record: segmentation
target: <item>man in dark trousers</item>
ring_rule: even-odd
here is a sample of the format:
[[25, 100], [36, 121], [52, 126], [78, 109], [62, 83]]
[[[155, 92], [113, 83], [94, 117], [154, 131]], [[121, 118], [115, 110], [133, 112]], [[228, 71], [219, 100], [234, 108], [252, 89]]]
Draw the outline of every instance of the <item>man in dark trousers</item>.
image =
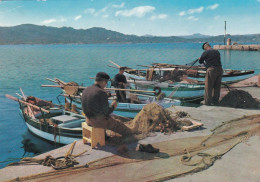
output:
[[104, 89], [107, 85], [107, 83], [110, 78], [105, 72], [100, 72], [96, 74], [95, 83], [91, 86], [86, 88], [83, 92], [81, 100], [82, 100], [82, 107], [83, 111], [86, 116], [86, 120], [87, 124], [93, 127], [108, 129], [117, 133], [121, 134], [122, 136], [131, 134], [133, 130], [125, 125], [124, 124], [124, 123], [120, 121], [111, 115], [110, 115], [117, 106], [117, 102], [115, 101], [112, 102], [111, 106], [109, 106], [107, 93]]
[[[124, 67], [120, 67], [119, 72], [117, 75], [115, 75], [114, 79], [114, 83], [115, 87], [121, 89], [125, 89], [125, 87], [127, 83], [126, 77], [124, 75], [125, 68]], [[126, 102], [126, 92], [124, 91], [116, 90], [116, 93], [118, 102]]]
[[221, 81], [223, 72], [220, 55], [219, 51], [217, 50], [212, 49], [209, 43], [205, 42], [202, 47], [202, 49], [206, 51], [204, 51], [199, 59], [199, 64], [204, 64], [207, 69], [206, 73], [205, 82], [205, 92], [204, 96], [205, 104], [208, 105], [214, 105], [218, 104], [220, 93], [221, 85]]

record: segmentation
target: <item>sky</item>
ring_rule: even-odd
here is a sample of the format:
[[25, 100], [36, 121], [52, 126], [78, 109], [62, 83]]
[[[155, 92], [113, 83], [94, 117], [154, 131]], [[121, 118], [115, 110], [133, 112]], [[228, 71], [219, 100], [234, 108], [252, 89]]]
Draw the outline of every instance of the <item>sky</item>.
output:
[[200, 33], [206, 35], [223, 35], [225, 22], [226, 20], [226, 33], [232, 35], [251, 34], [260, 33], [260, 0], [127, 0], [36, 0], [0, 0], [0, 26], [7, 27], [23, 24], [29, 24], [42, 25], [56, 27], [71, 27], [75, 29], [86, 29], [94, 27], [100, 27], [126, 34], [132, 34], [140, 36], [144, 35], [165, 36], [171, 36], [190, 35], [196, 33]]

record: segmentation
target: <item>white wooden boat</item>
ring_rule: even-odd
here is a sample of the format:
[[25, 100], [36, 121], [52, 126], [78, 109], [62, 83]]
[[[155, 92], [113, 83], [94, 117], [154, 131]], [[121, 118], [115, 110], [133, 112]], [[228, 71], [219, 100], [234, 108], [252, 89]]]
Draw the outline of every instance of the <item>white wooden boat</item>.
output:
[[150, 91], [153, 90], [158, 87], [161, 89], [161, 92], [165, 93], [166, 97], [174, 99], [176, 99], [187, 102], [198, 101], [199, 101], [203, 100], [204, 92], [204, 85], [202, 84], [194, 84], [190, 83], [178, 82], [171, 83], [167, 82], [149, 81], [145, 80], [145, 77], [134, 75], [132, 75], [126, 72], [124, 72], [124, 74], [127, 78], [131, 88], [133, 89], [146, 90]]
[[[253, 76], [254, 74], [254, 70], [229, 70], [225, 69], [227, 70], [223, 70], [222, 81], [223, 84], [229, 84], [238, 82], [249, 78]], [[199, 73], [195, 76], [191, 75], [190, 74], [188, 78], [191, 79], [196, 80], [200, 82], [204, 82], [205, 80], [205, 74], [207, 73]]]
[[[69, 144], [73, 142], [82, 138], [82, 132], [81, 123], [85, 121], [85, 117], [82, 115], [67, 111], [61, 108], [55, 108], [45, 109], [29, 103], [23, 99], [19, 99], [10, 95], [6, 95], [6, 97], [15, 101], [19, 102], [20, 107], [20, 111], [29, 130], [31, 132], [35, 135], [51, 142], [62, 144]], [[41, 99], [36, 98], [39, 100]]]
[[[164, 79], [164, 75], [168, 75], [171, 71], [172, 73], [174, 70], [176, 75], [178, 71], [180, 75], [181, 74], [188, 76], [187, 78], [191, 81], [196, 81], [200, 84], [205, 81], [206, 69], [205, 67], [199, 66], [192, 66], [192, 67], [185, 65], [166, 64], [160, 63], [153, 63], [152, 66], [145, 66], [150, 68], [148, 69], [135, 69], [127, 68], [126, 71], [132, 79], [145, 80], [149, 80], [146, 78], [148, 78], [147, 74], [150, 74], [150, 80], [157, 81], [166, 80], [168, 79]], [[254, 70], [241, 70], [223, 69], [222, 82], [223, 84], [227, 84], [239, 82], [239, 81], [244, 80], [253, 76], [255, 72]]]

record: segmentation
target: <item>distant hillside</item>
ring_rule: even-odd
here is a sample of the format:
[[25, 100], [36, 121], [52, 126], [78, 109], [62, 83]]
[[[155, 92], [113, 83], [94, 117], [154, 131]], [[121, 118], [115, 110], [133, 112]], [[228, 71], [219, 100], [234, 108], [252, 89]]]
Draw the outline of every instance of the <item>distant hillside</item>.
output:
[[190, 35], [178, 36], [180, 37], [188, 39], [204, 38], [209, 38], [214, 36], [199, 34], [201, 33], [197, 33], [195, 34]]
[[[127, 35], [114, 31], [109, 30], [102, 28], [78, 29], [74, 29], [69, 27], [65, 27], [59, 28], [53, 27], [41, 26], [29, 24], [20, 25], [11, 27], [0, 27], [0, 44], [65, 44], [86, 44], [109, 43], [163, 43], [186, 42], [202, 42], [206, 41], [213, 42], [223, 42], [223, 35], [217, 36], [208, 36], [200, 34], [196, 34], [189, 36], [170, 36], [166, 37], [162, 36], [145, 36]], [[260, 34], [255, 34], [253, 35], [241, 35], [229, 36], [232, 38], [232, 42], [260, 42]]]

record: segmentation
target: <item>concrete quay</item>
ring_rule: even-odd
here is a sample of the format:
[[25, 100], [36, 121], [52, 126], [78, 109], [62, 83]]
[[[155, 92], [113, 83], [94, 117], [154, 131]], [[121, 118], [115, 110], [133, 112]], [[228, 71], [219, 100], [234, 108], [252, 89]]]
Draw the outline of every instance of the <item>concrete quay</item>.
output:
[[[210, 181], [215, 182], [220, 181], [227, 182], [231, 181], [242, 182], [247, 181], [258, 182], [260, 178], [260, 144], [259, 136], [253, 136], [247, 141], [239, 144], [221, 158], [214, 163], [214, 165], [203, 171], [197, 173], [185, 175], [168, 181], [179, 182], [194, 182], [198, 181], [202, 182], [206, 182]], [[128, 145], [129, 150], [133, 150], [137, 147], [138, 143], [147, 144], [154, 144], [159, 142], [176, 140], [177, 139], [194, 137], [199, 136], [206, 136], [212, 133], [211, 130], [222, 124], [223, 122], [235, 119], [247, 115], [260, 114], [260, 109], [242, 109], [223, 107], [202, 105], [198, 107], [193, 107], [175, 106], [168, 109], [174, 112], [177, 111], [185, 111], [194, 119], [204, 124], [204, 128], [191, 131], [177, 132], [170, 135], [165, 135], [159, 132], [153, 133], [148, 137], [135, 143]], [[91, 149], [90, 145], [87, 144], [83, 145], [82, 139], [76, 142], [73, 152], [73, 154], [77, 154], [87, 150], [87, 152], [75, 159], [79, 162], [78, 166], [103, 158], [115, 155], [118, 155], [117, 148], [114, 146], [107, 145], [103, 147]], [[40, 165], [22, 165], [18, 166], [10, 166], [0, 169], [0, 181], [6, 181], [11, 180], [18, 181], [22, 177], [43, 173], [56, 171], [53, 168]], [[76, 173], [74, 174], [61, 176], [57, 177], [53, 176], [28, 180], [29, 181], [86, 181], [86, 173]], [[238, 83], [235, 86], [250, 93], [255, 98], [260, 99], [260, 87], [244, 87], [252, 84], [256, 84], [258, 80], [257, 75], [245, 81]], [[44, 158], [48, 155], [52, 155], [54, 157], [64, 156], [69, 151], [71, 144], [34, 157], [40, 159]], [[108, 178], [101, 180], [104, 181], [125, 181], [125, 179], [127, 172], [118, 174], [116, 171], [112, 174], [108, 174]], [[93, 176], [91, 181], [101, 181], [98, 177]], [[136, 181], [146, 181], [143, 178]], [[154, 166], [155, 169], [158, 166]]]

